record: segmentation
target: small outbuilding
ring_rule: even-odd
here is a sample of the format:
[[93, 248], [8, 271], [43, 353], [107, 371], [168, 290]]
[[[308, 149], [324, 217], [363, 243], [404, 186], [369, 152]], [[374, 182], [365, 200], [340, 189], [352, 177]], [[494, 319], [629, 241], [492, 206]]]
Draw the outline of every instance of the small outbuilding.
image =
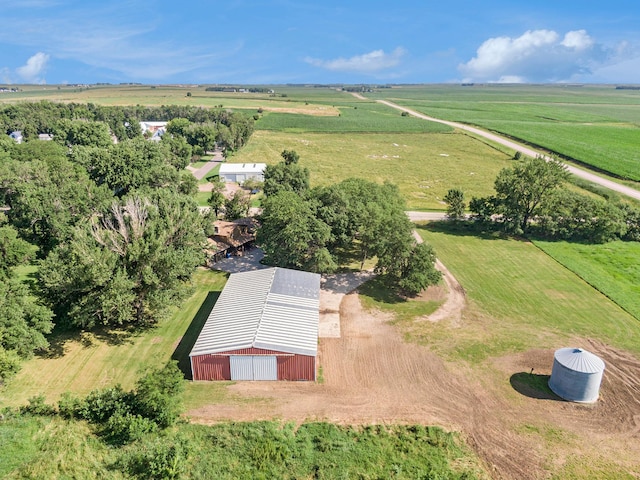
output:
[[190, 353], [192, 380], [300, 380], [315, 381], [319, 314], [320, 274], [275, 267], [232, 274], [211, 311]]
[[552, 391], [565, 400], [583, 403], [593, 403], [599, 398], [599, 390], [605, 366], [603, 360], [591, 353], [580, 348], [562, 348], [555, 351], [551, 377], [548, 384]]
[[263, 163], [224, 163], [220, 165], [219, 174], [220, 181], [225, 182], [235, 182], [241, 184], [247, 180], [252, 179], [259, 181], [264, 181], [264, 171], [267, 165]]

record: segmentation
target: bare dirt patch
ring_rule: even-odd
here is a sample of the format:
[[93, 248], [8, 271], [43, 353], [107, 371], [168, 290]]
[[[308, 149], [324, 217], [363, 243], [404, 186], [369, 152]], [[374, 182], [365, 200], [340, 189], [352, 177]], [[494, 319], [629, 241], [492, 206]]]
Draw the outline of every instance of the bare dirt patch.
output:
[[[300, 422], [312, 419], [325, 420], [343, 424], [392, 423], [415, 423], [440, 426], [460, 432], [484, 461], [493, 478], [534, 479], [548, 477], [549, 470], [561, 467], [566, 458], [579, 452], [602, 456], [637, 469], [640, 456], [640, 361], [623, 352], [616, 351], [601, 343], [588, 342], [581, 345], [602, 357], [607, 363], [600, 399], [594, 407], [560, 401], [531, 398], [514, 391], [508, 380], [514, 373], [533, 371], [537, 374], [549, 374], [553, 359], [553, 351], [537, 350], [496, 359], [487, 367], [492, 371], [488, 375], [481, 368], [446, 363], [426, 347], [405, 343], [397, 329], [389, 323], [390, 317], [380, 312], [363, 312], [357, 293], [345, 295], [340, 307], [342, 338], [322, 338], [319, 347], [319, 363], [322, 367], [324, 383], [272, 382], [239, 382], [229, 387], [229, 393], [243, 401], [205, 406], [187, 413], [194, 422], [208, 423], [224, 420], [243, 420], [280, 419]], [[522, 432], [527, 425], [561, 431], [560, 441], [549, 441], [543, 434]]]
[[281, 113], [301, 114], [319, 116], [339, 116], [340, 113], [338, 109], [334, 107], [322, 106], [306, 106], [302, 107], [263, 107], [263, 110], [272, 112]]

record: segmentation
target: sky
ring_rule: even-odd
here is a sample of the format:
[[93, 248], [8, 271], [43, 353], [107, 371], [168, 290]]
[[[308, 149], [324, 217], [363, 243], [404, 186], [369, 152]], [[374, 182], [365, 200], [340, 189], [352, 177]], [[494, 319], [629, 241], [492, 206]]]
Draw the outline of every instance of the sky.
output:
[[557, 0], [447, 0], [338, 0], [274, 0], [268, 1], [220, 0], [0, 0], [0, 84], [148, 83], [153, 84], [270, 84], [343, 83], [347, 84], [496, 82], [515, 83], [640, 83], [640, 3], [636, 0], [591, 1]]

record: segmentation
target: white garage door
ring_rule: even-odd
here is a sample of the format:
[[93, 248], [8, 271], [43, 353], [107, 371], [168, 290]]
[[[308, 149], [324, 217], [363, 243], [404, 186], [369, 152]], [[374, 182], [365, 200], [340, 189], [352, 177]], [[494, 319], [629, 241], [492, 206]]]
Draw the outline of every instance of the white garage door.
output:
[[241, 355], [233, 356], [230, 356], [230, 366], [231, 380], [277, 380], [277, 361], [276, 356], [257, 356]]

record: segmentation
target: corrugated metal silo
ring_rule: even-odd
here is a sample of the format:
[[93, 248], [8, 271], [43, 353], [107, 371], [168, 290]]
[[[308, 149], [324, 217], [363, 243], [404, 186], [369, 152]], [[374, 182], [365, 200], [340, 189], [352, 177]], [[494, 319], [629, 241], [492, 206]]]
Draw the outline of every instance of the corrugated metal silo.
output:
[[555, 351], [552, 373], [548, 384], [552, 391], [565, 400], [584, 403], [594, 402], [598, 399], [600, 386], [605, 366], [604, 362], [594, 354], [580, 348], [562, 348]]

